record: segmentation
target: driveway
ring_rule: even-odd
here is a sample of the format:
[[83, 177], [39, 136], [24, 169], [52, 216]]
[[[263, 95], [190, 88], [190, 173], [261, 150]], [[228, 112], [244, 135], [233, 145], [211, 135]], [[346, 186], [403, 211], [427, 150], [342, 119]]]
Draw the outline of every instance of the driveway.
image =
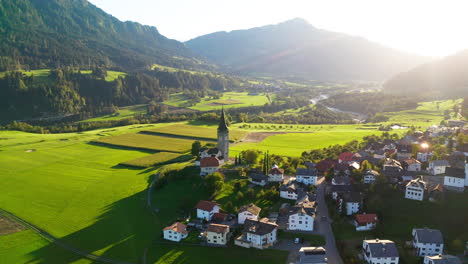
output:
[[319, 181], [316, 189], [318, 206], [317, 210], [317, 214], [315, 226], [317, 231], [325, 237], [326, 241], [325, 247], [328, 260], [328, 263], [333, 264], [343, 264], [341, 257], [337, 249], [336, 244], [335, 238], [332, 229], [327, 206], [325, 202], [325, 190], [326, 184], [323, 176]]

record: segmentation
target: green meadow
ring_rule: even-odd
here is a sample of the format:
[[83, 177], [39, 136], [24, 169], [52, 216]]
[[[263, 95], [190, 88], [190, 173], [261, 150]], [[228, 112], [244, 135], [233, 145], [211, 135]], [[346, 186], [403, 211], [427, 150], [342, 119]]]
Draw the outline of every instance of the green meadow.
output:
[[[211, 125], [213, 126], [198, 126], [183, 124], [177, 124], [175, 125], [165, 126], [150, 130], [146, 130], [145, 132], [151, 133], [172, 135], [196, 139], [195, 138], [217, 140], [217, 126]], [[248, 132], [244, 130], [234, 129], [230, 129], [230, 141], [238, 141], [245, 137]]]
[[143, 104], [139, 105], [135, 105], [123, 107], [119, 107], [118, 109], [118, 113], [101, 116], [81, 121], [79, 122], [89, 122], [108, 121], [121, 120], [123, 119], [130, 118], [137, 115], [142, 115], [147, 113], [147, 105]]
[[154, 154], [131, 160], [123, 162], [120, 163], [120, 165], [130, 166], [144, 168], [152, 167], [158, 165], [170, 163], [174, 163], [178, 162], [185, 161], [192, 159], [192, 155], [182, 155], [177, 153], [163, 152], [159, 152]]
[[[263, 94], [259, 95], [249, 95], [245, 92], [227, 92], [222, 95], [220, 99], [203, 98], [201, 102], [193, 106], [188, 107], [188, 108], [202, 111], [219, 110], [222, 106], [227, 109], [230, 108], [235, 108], [251, 106], [256, 106], [263, 105], [269, 101], [266, 95]], [[179, 93], [170, 95], [169, 100], [164, 102], [164, 104], [177, 107], [186, 107], [188, 100], [182, 93]]]

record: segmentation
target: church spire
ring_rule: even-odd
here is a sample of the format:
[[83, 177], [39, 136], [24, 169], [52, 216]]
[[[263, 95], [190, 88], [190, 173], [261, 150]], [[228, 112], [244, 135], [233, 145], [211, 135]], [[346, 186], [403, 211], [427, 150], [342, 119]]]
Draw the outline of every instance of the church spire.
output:
[[218, 130], [219, 132], [224, 131], [228, 131], [228, 126], [227, 126], [225, 114], [224, 107], [222, 109], [221, 118], [219, 123]]

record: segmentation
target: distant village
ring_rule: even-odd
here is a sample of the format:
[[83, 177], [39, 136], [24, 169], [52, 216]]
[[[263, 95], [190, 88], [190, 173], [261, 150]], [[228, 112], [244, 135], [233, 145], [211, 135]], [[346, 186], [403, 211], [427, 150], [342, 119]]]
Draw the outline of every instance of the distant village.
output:
[[[248, 178], [251, 185], [266, 188], [271, 185], [279, 186], [279, 198], [284, 202], [278, 212], [270, 212], [269, 217], [259, 218], [262, 208], [252, 203], [241, 206], [236, 214], [229, 214], [222, 211], [220, 204], [215, 201], [200, 200], [195, 207], [196, 215], [185, 222], [175, 222], [162, 230], [164, 239], [181, 243], [189, 236], [189, 232], [196, 232], [199, 238], [208, 246], [227, 246], [231, 240], [235, 246], [248, 248], [265, 249], [274, 247], [279, 241], [278, 231], [317, 234], [317, 224], [329, 224], [328, 210], [334, 210], [345, 217], [354, 217], [355, 232], [372, 230], [378, 226], [380, 219], [375, 212], [363, 210], [366, 193], [356, 187], [355, 172], [362, 170], [359, 184], [370, 185], [380, 181], [393, 186], [401, 191], [401, 195], [410, 200], [436, 202], [449, 192], [463, 192], [468, 185], [468, 143], [457, 146], [456, 134], [468, 135], [468, 128], [464, 121], [449, 121], [447, 127], [439, 126], [431, 126], [425, 131], [414, 131], [397, 140], [388, 139], [371, 143], [358, 152], [342, 152], [336, 160], [328, 158], [317, 162], [305, 162], [305, 168], [297, 168], [295, 175], [285, 175], [284, 170], [273, 163], [267, 172], [250, 168]], [[444, 254], [444, 235], [440, 230], [427, 228], [422, 224], [412, 228], [410, 246], [414, 248], [414, 254], [422, 258], [420, 263], [429, 264], [460, 264], [463, 262], [456, 256]], [[201, 149], [195, 165], [200, 167], [200, 176], [205, 177], [216, 172], [223, 172], [223, 165], [233, 162], [229, 158], [229, 131], [223, 112], [218, 129], [218, 147]], [[396, 243], [383, 237], [363, 240], [360, 259], [370, 264], [398, 264], [400, 259]], [[297, 256], [294, 263], [332, 263], [325, 247], [303, 246], [298, 249]], [[435, 159], [431, 144], [432, 140], [443, 136], [449, 139], [442, 144], [449, 145], [452, 151], [441, 159]], [[326, 208], [325, 198], [331, 200], [334, 208]], [[371, 169], [361, 169], [370, 165]], [[302, 243], [296, 239], [294, 243]]]

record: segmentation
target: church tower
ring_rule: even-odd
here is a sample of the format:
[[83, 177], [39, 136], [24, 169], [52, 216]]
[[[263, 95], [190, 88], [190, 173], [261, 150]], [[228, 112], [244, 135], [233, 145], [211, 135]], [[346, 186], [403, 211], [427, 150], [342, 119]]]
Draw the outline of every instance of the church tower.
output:
[[217, 147], [221, 152], [225, 162], [229, 161], [229, 130], [226, 121], [225, 113], [223, 107], [221, 117], [217, 131]]

